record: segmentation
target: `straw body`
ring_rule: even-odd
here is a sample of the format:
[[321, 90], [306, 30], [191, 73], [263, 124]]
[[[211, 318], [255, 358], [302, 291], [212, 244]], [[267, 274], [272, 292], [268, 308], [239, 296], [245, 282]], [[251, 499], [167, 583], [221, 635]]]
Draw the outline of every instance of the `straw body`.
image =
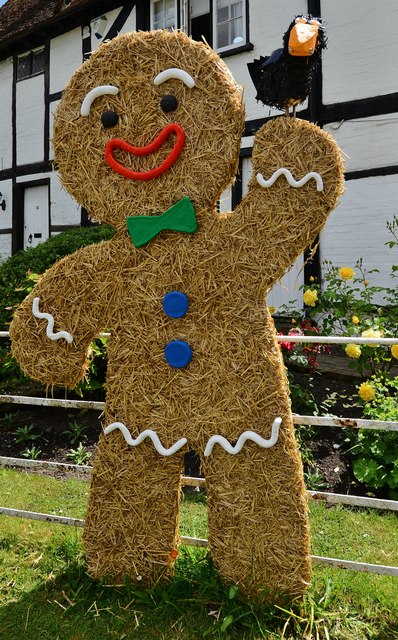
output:
[[[112, 241], [82, 249], [50, 268], [17, 312], [10, 330], [15, 354], [26, 373], [46, 382], [72, 386], [84, 375], [90, 339], [103, 329], [110, 330], [104, 426], [121, 422], [132, 436], [128, 442], [119, 428], [100, 436], [84, 536], [90, 574], [122, 581], [125, 575], [148, 585], [172, 573], [178, 542], [178, 514], [182, 458], [188, 447], [200, 452], [207, 481], [209, 512], [209, 547], [223, 580], [237, 582], [249, 598], [276, 600], [281, 594], [295, 597], [303, 594], [311, 577], [309, 529], [301, 463], [294, 436], [285, 372], [272, 321], [265, 305], [267, 291], [319, 232], [342, 190], [342, 165], [338, 148], [330, 136], [307, 122], [282, 118], [265, 125], [256, 136], [253, 157], [254, 174], [247, 195], [234, 213], [219, 215], [214, 208], [218, 196], [234, 177], [244, 114], [239, 90], [224, 64], [209, 49], [177, 32], [127, 34], [102, 47], [74, 76], [61, 101], [56, 121], [54, 145], [64, 185], [93, 215], [116, 226], [118, 232]], [[184, 129], [187, 143], [174, 166], [154, 181], [129, 181], [112, 171], [101, 156], [110, 134], [99, 127], [100, 112], [111, 108], [123, 114], [117, 136], [144, 145], [151, 141], [170, 116], [159, 111], [160, 90], [176, 94], [183, 108], [172, 116]], [[126, 226], [126, 216], [158, 214], [186, 195], [193, 201], [199, 229], [192, 235], [163, 230], [147, 246], [133, 247]], [[274, 420], [282, 419], [275, 444], [266, 449], [247, 438], [240, 452], [233, 456], [216, 443], [208, 456], [203, 453], [211, 436], [224, 436], [233, 447], [246, 430], [270, 442]], [[318, 192], [314, 179], [293, 189], [282, 174], [267, 190], [257, 183], [256, 173], [271, 177], [281, 166], [300, 177], [314, 170], [322, 176], [323, 190]], [[80, 104], [89, 90], [110, 80], [121, 89], [118, 95], [102, 96], [91, 105], [90, 117], [80, 118]], [[193, 353], [189, 364], [177, 369], [165, 359], [165, 346], [174, 341], [188, 344]], [[46, 338], [46, 321], [32, 315], [32, 299], [39, 296], [41, 312], [54, 316], [54, 331], [69, 331], [74, 343]], [[152, 79], [163, 70], [177, 65], [196, 80], [192, 89], [174, 77], [156, 87]], [[182, 317], [171, 317], [162, 301], [169, 292], [182, 292], [189, 302]], [[185, 437], [188, 444], [171, 455], [161, 455]], [[162, 446], [155, 449], [156, 438], [139, 437], [146, 429], [155, 432]], [[149, 163], [133, 168], [149, 170], [162, 158], [156, 157]], [[136, 111], [131, 106], [133, 99], [144, 101]], [[121, 155], [119, 162], [137, 162]]]

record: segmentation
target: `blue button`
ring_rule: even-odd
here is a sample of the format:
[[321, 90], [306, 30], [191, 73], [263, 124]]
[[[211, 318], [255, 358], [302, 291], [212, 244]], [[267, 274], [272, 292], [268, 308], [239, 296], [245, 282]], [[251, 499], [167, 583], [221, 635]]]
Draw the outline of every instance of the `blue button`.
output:
[[165, 348], [165, 357], [169, 365], [176, 368], [182, 368], [188, 365], [192, 358], [193, 353], [191, 348], [189, 344], [184, 341], [180, 340], [175, 340], [168, 343]]
[[171, 291], [164, 296], [162, 304], [164, 312], [170, 317], [174, 318], [178, 318], [183, 317], [186, 313], [188, 308], [189, 302], [187, 296], [183, 293], [179, 291]]

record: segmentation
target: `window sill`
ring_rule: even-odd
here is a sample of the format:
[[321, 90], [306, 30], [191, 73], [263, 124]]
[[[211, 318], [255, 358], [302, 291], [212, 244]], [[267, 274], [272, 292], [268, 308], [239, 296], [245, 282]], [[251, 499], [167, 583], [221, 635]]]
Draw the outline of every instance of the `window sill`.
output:
[[227, 57], [245, 52], [250, 51], [254, 49], [254, 45], [250, 42], [249, 42], [245, 44], [237, 47], [231, 47], [230, 49], [219, 52], [218, 51], [218, 55], [222, 58]]

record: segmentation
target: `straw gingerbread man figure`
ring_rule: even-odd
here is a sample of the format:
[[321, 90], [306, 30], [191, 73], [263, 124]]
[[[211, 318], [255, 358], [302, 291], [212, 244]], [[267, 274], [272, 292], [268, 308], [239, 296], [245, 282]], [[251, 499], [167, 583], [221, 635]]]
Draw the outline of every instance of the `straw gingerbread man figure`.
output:
[[281, 117], [261, 127], [254, 140], [253, 173], [248, 192], [233, 213], [217, 214], [216, 202], [236, 174], [244, 116], [240, 90], [223, 62], [211, 49], [177, 32], [158, 31], [125, 34], [101, 46], [75, 73], [65, 91], [56, 116], [53, 145], [63, 185], [93, 217], [116, 228], [116, 236], [108, 242], [83, 248], [50, 268], [17, 311], [11, 327], [14, 354], [27, 374], [46, 383], [73, 386], [84, 376], [89, 342], [102, 330], [110, 330], [104, 426], [96, 456], [84, 536], [90, 574], [122, 580], [125, 575], [148, 584], [172, 573], [178, 545], [178, 516], [183, 455], [189, 447], [200, 453], [206, 478], [209, 512], [209, 548], [222, 579], [238, 584], [247, 597], [275, 599], [281, 594], [296, 597], [304, 592], [311, 576], [307, 508], [301, 465], [294, 436], [285, 373], [272, 322], [265, 303], [267, 292], [321, 229], [342, 191], [342, 165], [338, 148], [330, 136], [308, 122]]

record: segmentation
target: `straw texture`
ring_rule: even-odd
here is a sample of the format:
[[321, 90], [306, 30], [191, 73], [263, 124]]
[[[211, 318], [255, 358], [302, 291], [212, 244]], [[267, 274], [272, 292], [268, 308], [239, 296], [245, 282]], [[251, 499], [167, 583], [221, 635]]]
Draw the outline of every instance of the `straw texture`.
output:
[[[234, 213], [217, 215], [215, 199], [234, 177], [244, 116], [240, 92], [223, 62], [209, 49], [180, 33], [152, 32], [124, 35], [101, 47], [75, 74], [60, 103], [55, 128], [54, 146], [64, 185], [96, 218], [113, 224], [118, 232], [112, 241], [82, 249], [50, 268], [17, 311], [11, 328], [14, 354], [28, 374], [46, 382], [72, 386], [83, 376], [90, 339], [103, 328], [110, 329], [105, 425], [122, 421], [135, 439], [144, 429], [153, 429], [167, 449], [183, 436], [202, 456], [209, 497], [209, 546], [223, 580], [237, 582], [250, 599], [301, 596], [310, 580], [309, 531], [301, 464], [294, 436], [286, 378], [273, 324], [265, 305], [266, 292], [318, 233], [343, 189], [342, 164], [338, 148], [330, 136], [308, 122], [283, 117], [269, 123], [257, 133], [253, 154], [254, 173], [247, 195]], [[178, 507], [183, 449], [167, 459], [156, 452], [150, 439], [133, 448], [118, 430], [100, 438], [84, 535], [90, 573], [122, 581], [125, 574], [149, 584], [171, 575], [178, 542]], [[113, 172], [103, 160], [105, 143], [115, 135], [137, 146], [148, 144], [169, 121], [182, 125], [187, 136], [182, 154], [168, 173], [145, 183], [128, 180]], [[192, 199], [200, 228], [194, 235], [163, 231], [147, 245], [134, 249], [125, 223], [126, 215], [160, 213], [187, 194]], [[235, 457], [216, 444], [209, 458], [202, 455], [209, 438], [218, 433], [234, 444], [244, 430], [252, 430], [268, 440], [274, 418], [283, 418], [277, 445], [266, 450], [249, 441]], [[298, 179], [311, 170], [321, 173], [325, 189], [318, 193], [314, 179], [295, 190], [281, 177], [267, 190], [258, 185], [255, 175], [260, 171], [267, 179], [283, 165]], [[165, 361], [164, 346], [172, 340], [185, 340], [194, 350], [188, 367], [176, 370]], [[190, 305], [184, 318], [169, 318], [161, 308], [164, 294], [176, 290], [186, 293]], [[55, 331], [65, 330], [72, 334], [74, 343], [46, 338], [46, 320], [32, 317], [32, 298], [40, 297], [40, 310], [55, 315]], [[121, 94], [97, 98], [87, 119], [78, 115], [86, 92], [101, 84], [117, 84]], [[197, 80], [192, 90], [174, 78], [155, 88], [152, 78], [167, 67], [180, 67]], [[147, 158], [119, 157], [130, 169], [149, 170], [164, 160], [163, 148]], [[112, 109], [120, 115], [116, 131], [101, 128], [100, 113]], [[175, 94], [180, 105], [175, 112], [164, 114], [159, 106], [162, 95]]]

